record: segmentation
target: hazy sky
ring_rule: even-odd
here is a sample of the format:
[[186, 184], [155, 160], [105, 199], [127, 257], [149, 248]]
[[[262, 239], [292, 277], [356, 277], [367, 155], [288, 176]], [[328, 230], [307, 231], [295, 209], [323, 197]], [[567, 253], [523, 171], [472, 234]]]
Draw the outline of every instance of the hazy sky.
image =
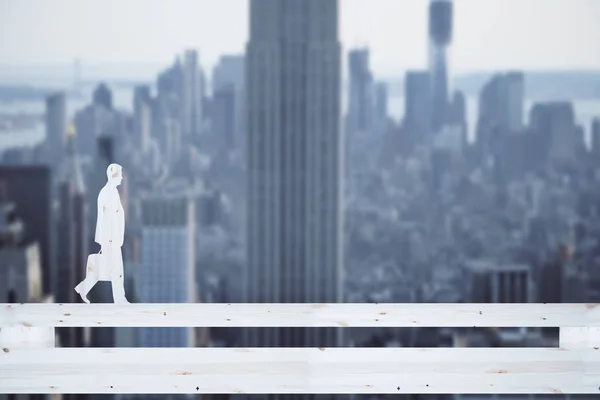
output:
[[[0, 64], [70, 64], [78, 56], [84, 63], [146, 63], [156, 65], [171, 63], [176, 53], [188, 48], [198, 48], [203, 66], [211, 68], [221, 54], [241, 53], [247, 40], [248, 22], [248, 0], [0, 0]], [[455, 0], [454, 26], [454, 44], [451, 51], [451, 66], [454, 71], [519, 68], [524, 69], [600, 69], [600, 0]], [[341, 38], [346, 48], [359, 44], [368, 44], [372, 51], [372, 69], [380, 75], [397, 75], [408, 68], [425, 67], [427, 59], [427, 0], [341, 0]]]

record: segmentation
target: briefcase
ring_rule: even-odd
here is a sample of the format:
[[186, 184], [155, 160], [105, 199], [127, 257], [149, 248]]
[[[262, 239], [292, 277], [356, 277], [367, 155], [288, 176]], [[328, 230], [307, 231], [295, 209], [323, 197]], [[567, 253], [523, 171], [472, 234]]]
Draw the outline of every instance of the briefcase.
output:
[[89, 255], [87, 261], [86, 275], [93, 275], [99, 281], [111, 281], [111, 275], [112, 271], [110, 267], [110, 263], [108, 261], [108, 257], [100, 251], [99, 253]]

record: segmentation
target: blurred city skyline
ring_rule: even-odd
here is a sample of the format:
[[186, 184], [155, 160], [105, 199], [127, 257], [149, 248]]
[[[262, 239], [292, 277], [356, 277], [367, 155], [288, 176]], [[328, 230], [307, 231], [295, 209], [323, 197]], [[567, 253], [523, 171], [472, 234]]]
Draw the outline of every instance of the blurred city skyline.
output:
[[[74, 287], [84, 277], [87, 256], [100, 249], [94, 238], [98, 194], [106, 181], [106, 166], [118, 162], [127, 176], [119, 190], [126, 222], [123, 256], [126, 293], [131, 303], [387, 303], [600, 303], [600, 41], [600, 0], [331, 0], [77, 0], [0, 0], [0, 296], [10, 303], [31, 302], [79, 303]], [[99, 327], [89, 331], [67, 328], [57, 331], [60, 347], [200, 347], [204, 346], [283, 347], [555, 347], [560, 343], [557, 329], [342, 329], [305, 328], [126, 330]], [[98, 284], [90, 294], [91, 303], [113, 302], [109, 284]], [[463, 399], [442, 395], [422, 400]], [[66, 135], [70, 122], [76, 126], [75, 135]], [[384, 400], [370, 395], [355, 400]]]
[[[19, 66], [17, 73], [28, 73], [25, 67], [71, 67], [75, 59], [81, 60], [83, 68], [102, 65], [126, 75], [153, 75], [185, 48], [198, 48], [201, 64], [210, 70], [223, 54], [242, 54], [248, 39], [248, 0], [194, 1], [165, 2], [158, 0], [130, 0], [126, 1], [100, 0], [73, 1], [1, 0], [0, 6], [0, 62], [0, 73]], [[596, 39], [600, 36], [600, 2], [591, 0], [461, 0], [455, 2], [453, 42], [451, 49], [451, 69], [453, 73], [508, 69], [531, 70], [600, 69], [600, 45]], [[427, 11], [428, 1], [369, 0], [343, 0], [340, 9], [340, 38], [345, 50], [359, 46], [370, 47], [372, 71], [380, 76], [401, 76], [405, 70], [426, 67], [428, 62]]]

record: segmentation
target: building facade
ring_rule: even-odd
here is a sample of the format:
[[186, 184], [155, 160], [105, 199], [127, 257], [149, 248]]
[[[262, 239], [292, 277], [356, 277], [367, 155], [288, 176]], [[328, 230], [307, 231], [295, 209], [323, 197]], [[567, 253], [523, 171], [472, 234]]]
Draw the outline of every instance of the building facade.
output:
[[431, 117], [431, 127], [436, 134], [443, 126], [446, 120], [449, 96], [449, 83], [448, 70], [447, 49], [452, 40], [452, 34], [453, 26], [452, 22], [453, 14], [453, 4], [451, 0], [431, 0], [429, 7], [429, 27], [430, 49], [430, 67], [432, 108]]
[[[248, 197], [247, 256], [248, 263], [245, 273], [245, 302], [256, 303], [272, 302], [293, 303], [333, 303], [342, 301], [342, 171], [343, 159], [341, 126], [341, 47], [339, 39], [339, 6], [337, 0], [308, 0], [299, 2], [287, 0], [259, 0], [250, 2], [250, 38], [246, 51], [248, 152], [247, 173]], [[247, 346], [335, 346], [341, 342], [341, 329], [274, 328], [245, 330], [244, 340]]]
[[66, 105], [66, 95], [63, 91], [49, 95], [46, 99], [45, 114], [46, 140], [48, 155], [48, 160], [51, 166], [55, 167], [64, 156], [64, 152], [66, 144], [67, 112]]
[[0, 167], [0, 196], [5, 191], [6, 198], [15, 204], [16, 208], [15, 212], [23, 221], [27, 228], [24, 233], [24, 241], [30, 243], [36, 241], [39, 245], [42, 281], [42, 290], [45, 296], [51, 294], [54, 288], [55, 258], [52, 221], [51, 216], [51, 178], [52, 174], [49, 167], [41, 165], [9, 165]]
[[[176, 198], [159, 197], [143, 200], [142, 212], [141, 263], [139, 278], [140, 302], [145, 303], [191, 303], [196, 302], [195, 257], [194, 244], [195, 230], [193, 201], [185, 197]], [[141, 328], [140, 347], [194, 347], [195, 343], [194, 334], [194, 328]]]

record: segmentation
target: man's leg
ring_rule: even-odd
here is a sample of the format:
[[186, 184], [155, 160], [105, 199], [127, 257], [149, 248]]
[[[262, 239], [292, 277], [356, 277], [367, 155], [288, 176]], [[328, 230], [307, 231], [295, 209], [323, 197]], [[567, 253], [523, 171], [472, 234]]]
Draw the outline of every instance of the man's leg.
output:
[[95, 279], [89, 279], [87, 276], [86, 279], [80, 283], [76, 288], [75, 286], [75, 291], [79, 294], [83, 301], [89, 304], [90, 302], [87, 296], [89, 292], [97, 282], [99, 280]]
[[91, 265], [89, 262], [86, 268], [86, 278], [73, 289], [79, 294], [83, 301], [89, 304], [90, 302], [87, 297], [87, 295], [89, 292], [95, 285], [98, 281], [98, 272], [96, 269], [99, 267]]
[[114, 274], [111, 281], [113, 294], [113, 299], [114, 303], [119, 304], [125, 304], [129, 303], [125, 297], [124, 280], [124, 273], [121, 249], [119, 247], [111, 249], [113, 273]]
[[125, 303], [129, 303], [125, 297], [124, 280], [122, 272], [118, 277], [112, 279], [111, 284], [112, 282], [113, 299], [114, 303], [118, 303], [120, 304]]

